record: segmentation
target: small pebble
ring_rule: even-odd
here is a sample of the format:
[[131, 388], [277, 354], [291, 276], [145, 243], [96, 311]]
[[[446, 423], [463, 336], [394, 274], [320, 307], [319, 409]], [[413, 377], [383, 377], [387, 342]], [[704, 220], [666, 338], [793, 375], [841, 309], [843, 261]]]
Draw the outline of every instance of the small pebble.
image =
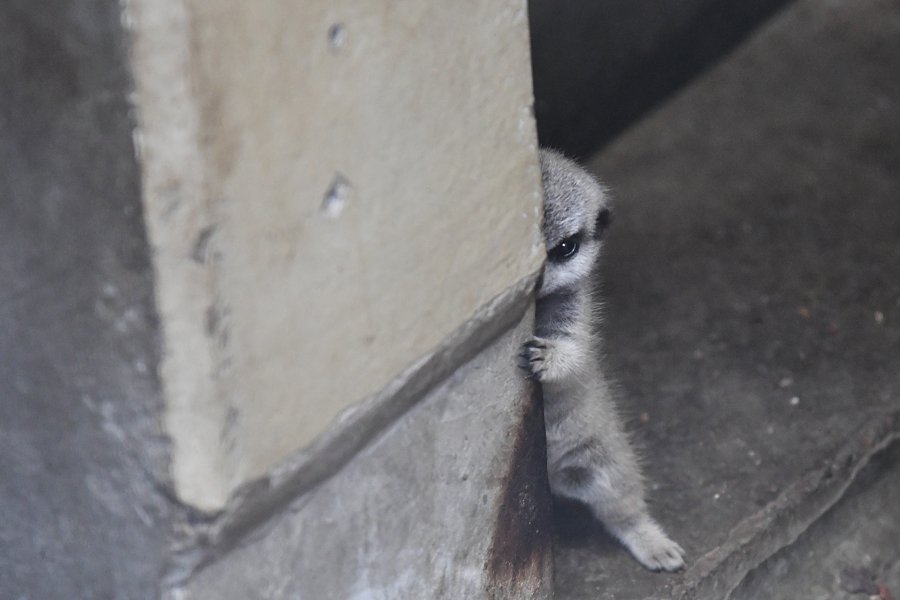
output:
[[748, 457], [750, 458], [754, 465], [758, 467], [762, 464], [762, 461], [753, 450], [749, 450], [748, 453]]
[[780, 388], [785, 388], [791, 386], [793, 383], [793, 379], [790, 377], [785, 377], [781, 379], [780, 380], [778, 384]]
[[639, 418], [639, 419], [641, 423], [645, 423], [649, 422], [650, 418], [649, 413], [645, 411], [640, 413]]
[[798, 308], [797, 312], [799, 316], [805, 319], [809, 318], [811, 314], [809, 308], [805, 307], [806, 306], [802, 306]]
[[789, 402], [791, 406], [795, 406], [799, 405], [800, 401], [800, 400], [798, 396], [793, 396], [795, 397], [790, 398]]
[[720, 494], [719, 493], [715, 493], [713, 497], [714, 500], [718, 500], [720, 498]]
[[883, 312], [879, 311], [875, 311], [874, 315], [874, 319], [876, 323], [876, 324], [880, 325], [884, 323], [884, 319], [885, 319]]

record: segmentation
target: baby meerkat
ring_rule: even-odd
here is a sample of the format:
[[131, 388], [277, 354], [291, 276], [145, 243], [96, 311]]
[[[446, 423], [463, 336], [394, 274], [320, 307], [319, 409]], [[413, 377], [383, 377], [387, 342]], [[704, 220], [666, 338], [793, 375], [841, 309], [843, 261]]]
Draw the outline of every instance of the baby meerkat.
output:
[[535, 336], [524, 345], [521, 356], [523, 367], [542, 384], [544, 397], [549, 479], [553, 494], [585, 503], [611, 534], [620, 540], [643, 566], [653, 570], [676, 570], [684, 566], [683, 551], [648, 513], [639, 463], [618, 415], [608, 383], [601, 371], [596, 327], [598, 319], [593, 294], [593, 274], [610, 216], [607, 195], [599, 183], [581, 167], [554, 151], [542, 150], [540, 157], [545, 198], [543, 232], [549, 256], [537, 291]]

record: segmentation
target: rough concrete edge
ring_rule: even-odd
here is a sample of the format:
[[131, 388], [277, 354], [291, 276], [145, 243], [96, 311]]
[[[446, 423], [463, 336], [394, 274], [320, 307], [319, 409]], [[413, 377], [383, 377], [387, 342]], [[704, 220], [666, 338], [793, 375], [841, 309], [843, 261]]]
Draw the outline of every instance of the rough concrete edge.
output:
[[220, 454], [209, 449], [218, 449], [220, 433], [218, 423], [224, 421], [225, 407], [219, 401], [217, 371], [220, 362], [215, 345], [206, 332], [204, 316], [215, 301], [215, 265], [195, 255], [213, 221], [206, 186], [206, 176], [200, 150], [199, 115], [188, 58], [191, 54], [190, 13], [182, 0], [118, 0], [133, 84], [130, 103], [135, 116], [134, 146], [141, 177], [141, 201], [153, 272], [154, 297], [161, 338], [161, 354], [158, 368], [165, 406], [162, 417], [170, 448], [170, 474], [163, 483], [186, 509], [214, 513], [226, 503], [228, 487]]
[[868, 419], [844, 445], [820, 466], [811, 470], [781, 493], [776, 499], [761, 510], [740, 522], [729, 533], [724, 543], [701, 557], [688, 569], [681, 584], [668, 595], [654, 598], [701, 599], [727, 599], [749, 572], [781, 549], [791, 544], [829, 509], [841, 499], [860, 471], [872, 457], [900, 438], [900, 410], [880, 412]]
[[518, 281], [481, 308], [430, 352], [418, 360], [382, 389], [342, 412], [316, 441], [283, 461], [267, 475], [243, 486], [235, 492], [222, 511], [213, 520], [194, 522], [189, 530], [183, 531], [164, 575], [164, 586], [171, 589], [178, 587], [200, 570], [239, 544], [246, 536], [265, 524], [268, 519], [306, 491], [335, 474], [359, 451], [418, 402], [432, 388], [518, 322], [526, 312], [542, 268]]

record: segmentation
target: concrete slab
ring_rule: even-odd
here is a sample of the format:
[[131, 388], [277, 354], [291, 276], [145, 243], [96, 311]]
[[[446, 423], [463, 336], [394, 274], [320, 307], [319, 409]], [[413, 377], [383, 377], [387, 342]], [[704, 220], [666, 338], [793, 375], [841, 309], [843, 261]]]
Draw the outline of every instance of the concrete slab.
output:
[[163, 341], [161, 380], [166, 401], [164, 421], [172, 443], [172, 477], [179, 500], [209, 514], [222, 510], [244, 485], [253, 485], [333, 429], [340, 413], [390, 386], [395, 377], [421, 360], [495, 298], [539, 270], [544, 252], [540, 234], [541, 190], [535, 143], [525, 1], [515, 0], [482, 4], [360, 3], [352, 1], [129, 0], [123, 4], [130, 33], [143, 198]]
[[688, 552], [688, 570], [672, 576], [647, 573], [575, 510], [561, 508], [556, 560], [558, 598], [724, 598], [750, 569], [791, 541], [838, 499], [867, 458], [897, 435], [900, 400], [900, 148], [900, 7], [887, 0], [797, 2], [712, 72], [618, 140], [592, 162], [592, 168], [611, 185], [620, 202], [609, 240], [605, 278], [609, 372], [620, 380], [624, 407], [645, 450], [653, 511]]

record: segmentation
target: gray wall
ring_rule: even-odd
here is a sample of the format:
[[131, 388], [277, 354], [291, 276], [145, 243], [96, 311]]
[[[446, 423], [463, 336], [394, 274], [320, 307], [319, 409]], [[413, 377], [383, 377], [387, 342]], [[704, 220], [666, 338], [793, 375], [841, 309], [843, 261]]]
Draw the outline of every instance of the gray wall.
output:
[[155, 374], [158, 352], [150, 269], [144, 237], [126, 94], [129, 89], [116, 1], [85, 2], [6, 0], [0, 4], [0, 457], [0, 595], [4, 598], [148, 598], [156, 596], [169, 508], [156, 482], [164, 470], [164, 444], [158, 435], [160, 400]]

